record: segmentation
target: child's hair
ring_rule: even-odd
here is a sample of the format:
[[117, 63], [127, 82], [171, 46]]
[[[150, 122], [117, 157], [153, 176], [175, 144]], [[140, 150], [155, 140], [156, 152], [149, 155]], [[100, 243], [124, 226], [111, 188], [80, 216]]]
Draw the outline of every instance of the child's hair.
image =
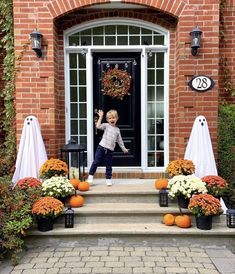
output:
[[108, 117], [113, 116], [116, 118], [119, 118], [118, 115], [117, 111], [113, 109], [109, 110], [106, 114], [106, 118], [110, 118]]

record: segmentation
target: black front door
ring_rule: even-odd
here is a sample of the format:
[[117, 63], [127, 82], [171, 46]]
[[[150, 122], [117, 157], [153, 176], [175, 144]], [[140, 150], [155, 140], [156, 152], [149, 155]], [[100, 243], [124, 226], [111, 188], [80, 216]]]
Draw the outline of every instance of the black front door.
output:
[[[129, 154], [123, 154], [123, 153], [117, 144], [113, 157], [113, 166], [141, 166], [141, 120], [140, 97], [140, 53], [93, 53], [93, 103], [94, 121], [96, 117], [95, 110], [102, 109], [105, 113], [111, 109], [116, 109], [119, 115], [119, 119], [117, 125], [120, 129], [123, 140], [126, 147], [129, 151]], [[121, 70], [126, 70], [131, 75], [132, 79], [129, 95], [125, 95], [122, 100], [105, 95], [103, 95], [102, 86], [102, 79], [103, 73], [107, 71], [108, 68], [113, 68], [115, 67]], [[94, 148], [96, 149], [101, 138], [103, 132], [97, 131], [94, 124]], [[102, 122], [106, 122], [105, 116]]]

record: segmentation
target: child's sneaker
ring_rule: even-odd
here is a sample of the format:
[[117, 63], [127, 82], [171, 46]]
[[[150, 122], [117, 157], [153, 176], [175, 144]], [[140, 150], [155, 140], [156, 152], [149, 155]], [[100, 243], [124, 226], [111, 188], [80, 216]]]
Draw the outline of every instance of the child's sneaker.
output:
[[112, 182], [111, 179], [106, 179], [106, 185], [108, 186], [112, 186]]
[[93, 175], [89, 175], [87, 181], [88, 183], [92, 184], [93, 182]]

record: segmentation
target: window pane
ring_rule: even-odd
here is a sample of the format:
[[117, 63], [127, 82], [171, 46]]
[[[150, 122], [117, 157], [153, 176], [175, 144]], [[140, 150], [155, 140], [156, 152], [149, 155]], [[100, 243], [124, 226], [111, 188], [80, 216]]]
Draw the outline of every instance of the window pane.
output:
[[86, 104], [79, 104], [79, 117], [82, 118], [86, 118]]
[[70, 53], [69, 56], [70, 66], [68, 67], [73, 68], [77, 68], [77, 54], [75, 53]]
[[128, 43], [128, 37], [126, 36], [118, 36], [117, 39], [117, 45], [127, 45]]
[[79, 70], [79, 84], [81, 85], [85, 85], [86, 83], [86, 71], [84, 70]]
[[79, 87], [79, 102], [86, 102], [86, 88], [84, 87]]
[[157, 152], [157, 156], [156, 154], [157, 158], [157, 166], [162, 167], [164, 166], [164, 152]]
[[103, 45], [104, 41], [102, 36], [94, 36], [93, 39], [93, 44], [96, 45]]
[[159, 118], [164, 117], [164, 106], [161, 102], [160, 104], [157, 104], [157, 114], [156, 112], [157, 117], [161, 117]]
[[148, 86], [148, 96], [147, 100], [150, 101], [155, 101], [155, 87], [153, 86]]
[[154, 36], [154, 44], [157, 45], [164, 45], [164, 36], [163, 35], [161, 36]]
[[155, 82], [155, 71], [153, 70], [148, 70], [148, 84], [154, 84]]
[[103, 27], [96, 27], [94, 28], [93, 29], [93, 35], [103, 35]]
[[79, 58], [79, 68], [86, 68], [86, 59], [84, 55], [80, 54], [78, 54]]
[[105, 45], [116, 45], [116, 37], [114, 36], [106, 36], [105, 39]]
[[162, 86], [157, 86], [156, 100], [159, 101], [163, 101], [164, 99], [164, 87]]
[[128, 26], [124, 25], [117, 25], [117, 34], [128, 34]]
[[77, 83], [77, 70], [70, 70], [70, 85], [76, 85]]
[[155, 103], [148, 103], [147, 105], [148, 111], [147, 109], [148, 114], [148, 118], [155, 118]]
[[77, 118], [78, 117], [78, 113], [77, 104], [71, 104], [71, 118]]
[[132, 45], [140, 45], [140, 37], [138, 36], [130, 36], [129, 39], [129, 44]]
[[91, 45], [91, 37], [89, 36], [81, 36], [81, 46], [84, 46]]
[[71, 134], [78, 134], [78, 124], [77, 120], [71, 120]]
[[79, 120], [79, 134], [86, 134], [87, 130], [87, 127], [86, 120]]
[[75, 87], [70, 87], [70, 101], [73, 102], [77, 102], [78, 99], [77, 94], [77, 88]]
[[159, 84], [163, 84], [164, 82], [164, 70], [156, 70], [156, 81], [157, 79], [156, 83]]
[[114, 34], [112, 35], [116, 34], [116, 26], [114, 25], [110, 25], [112, 26], [105, 26], [105, 33], [108, 34]]
[[140, 34], [140, 28], [138, 27], [133, 26], [129, 26], [129, 34]]
[[152, 45], [152, 36], [142, 36], [142, 45]]
[[155, 149], [155, 137], [153, 136], [149, 136], [148, 139], [148, 150], [150, 150], [154, 151]]
[[163, 134], [164, 132], [164, 120], [162, 119], [157, 119], [156, 122], [156, 133], [159, 134]]
[[157, 55], [157, 67], [160, 68], [164, 68], [164, 53], [157, 53], [156, 57]]
[[155, 120], [153, 119], [148, 119], [148, 134], [154, 134], [155, 132]]
[[148, 54], [148, 68], [155, 68], [155, 60], [154, 55], [150, 56]]
[[154, 167], [155, 165], [155, 153], [150, 152], [152, 153], [148, 153], [148, 167]]
[[70, 36], [69, 39], [69, 46], [75, 46], [79, 45], [79, 37], [77, 36]]

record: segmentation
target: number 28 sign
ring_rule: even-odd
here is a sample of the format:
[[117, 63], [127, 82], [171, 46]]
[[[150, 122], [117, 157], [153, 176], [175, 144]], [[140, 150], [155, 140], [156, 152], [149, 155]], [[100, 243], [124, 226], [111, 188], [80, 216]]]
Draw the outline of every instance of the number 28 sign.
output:
[[212, 89], [215, 84], [215, 82], [210, 77], [203, 75], [197, 75], [199, 76], [194, 76], [188, 83], [192, 90], [194, 90], [198, 92], [204, 92], [209, 90]]

